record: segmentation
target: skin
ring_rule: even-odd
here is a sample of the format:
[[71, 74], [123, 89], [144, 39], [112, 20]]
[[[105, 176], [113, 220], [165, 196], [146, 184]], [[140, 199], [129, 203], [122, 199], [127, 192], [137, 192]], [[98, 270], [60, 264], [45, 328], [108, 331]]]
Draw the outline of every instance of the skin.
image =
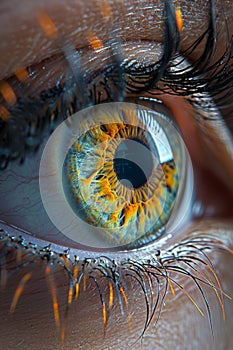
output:
[[[145, 318], [145, 306], [143, 294], [138, 284], [130, 280], [126, 281], [127, 293], [129, 300], [129, 308], [132, 315], [132, 326], [128, 329], [127, 317], [121, 318], [117, 302], [112, 311], [108, 322], [106, 335], [104, 338], [101, 306], [98, 294], [92, 283], [85, 293], [81, 289], [79, 302], [72, 304], [67, 321], [67, 334], [64, 344], [60, 342], [53, 316], [51, 297], [44, 279], [44, 274], [38, 262], [35, 266], [32, 279], [26, 288], [14, 314], [9, 314], [9, 309], [15, 289], [26, 270], [17, 272], [7, 283], [0, 295], [0, 316], [1, 344], [4, 349], [63, 349], [70, 350], [82, 348], [91, 349], [156, 349], [172, 348], [181, 349], [231, 349], [233, 342], [232, 334], [233, 318], [233, 303], [226, 299], [226, 322], [224, 322], [214, 291], [206, 288], [213, 319], [214, 338], [212, 337], [207, 316], [203, 317], [183, 293], [179, 291], [175, 298], [169, 292], [159, 321], [156, 327], [152, 324], [145, 334], [142, 342], [137, 340]], [[78, 48], [87, 46], [86, 34], [90, 27], [104, 41], [107, 37], [109, 25], [99, 23], [99, 10], [94, 1], [53, 1], [24, 1], [24, 6], [16, 0], [10, 2], [2, 0], [0, 7], [0, 52], [5, 52], [0, 58], [0, 79], [8, 77], [20, 66], [29, 66], [58, 53], [60, 49], [57, 42], [48, 38], [38, 25], [37, 16], [42, 10], [51, 15], [61, 36]], [[168, 97], [164, 97], [167, 106], [175, 112], [174, 117], [181, 129], [196, 168], [197, 182], [197, 196], [204, 204], [206, 211], [203, 219], [197, 224], [192, 223], [189, 227], [185, 228], [162, 248], [169, 248], [169, 246], [201, 228], [202, 230], [207, 229], [210, 235], [218, 234], [231, 250], [233, 243], [233, 223], [232, 212], [229, 208], [232, 202], [232, 184], [227, 180], [233, 176], [231, 135], [223, 137], [227, 126], [216, 126], [206, 124], [210, 141], [206, 142], [203, 136], [202, 130], [183, 98], [173, 98], [168, 101]], [[154, 22], [145, 20], [152, 11], [149, 7], [144, 18], [136, 0], [123, 2], [119, 1], [111, 1], [113, 17], [119, 28], [119, 35], [122, 40], [136, 41], [140, 39], [162, 41], [161, 17], [162, 9], [161, 2], [155, 1]], [[205, 1], [182, 1], [184, 10], [183, 49], [195, 40], [205, 28], [207, 15], [207, 6]], [[228, 294], [233, 295], [232, 255], [214, 252], [211, 256], [215, 267], [220, 277], [223, 288]], [[61, 309], [65, 310], [65, 302], [67, 295], [67, 280], [64, 276], [64, 271], [58, 268], [54, 273]], [[227, 0], [224, 4], [225, 15], [229, 20], [229, 32], [232, 33], [232, 5]], [[183, 282], [187, 291], [200, 298], [196, 290], [192, 291], [193, 285], [189, 280]], [[219, 40], [217, 56], [225, 50], [225, 40]], [[184, 111], [186, 123], [180, 120], [180, 110]], [[219, 22], [223, 21], [223, 14], [220, 10]], [[220, 38], [225, 39], [223, 30], [220, 34]], [[220, 9], [223, 2], [217, 1]], [[207, 212], [212, 207], [212, 213]], [[56, 242], [61, 239], [56, 236]], [[142, 257], [140, 251], [137, 256]], [[130, 16], [125, 15], [130, 12]], [[200, 304], [204, 307], [200, 299]]]

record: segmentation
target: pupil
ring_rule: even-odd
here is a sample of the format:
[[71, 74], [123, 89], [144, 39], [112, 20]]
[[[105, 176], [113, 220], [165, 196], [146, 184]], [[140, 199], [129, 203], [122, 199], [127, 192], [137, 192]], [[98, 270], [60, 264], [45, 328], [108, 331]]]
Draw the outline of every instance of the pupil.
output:
[[118, 180], [125, 186], [129, 188], [138, 188], [144, 185], [148, 180], [152, 172], [153, 164], [153, 160], [151, 152], [147, 145], [144, 144], [141, 140], [137, 139], [128, 139], [121, 142], [117, 149], [115, 153], [114, 162], [114, 169], [116, 173]]

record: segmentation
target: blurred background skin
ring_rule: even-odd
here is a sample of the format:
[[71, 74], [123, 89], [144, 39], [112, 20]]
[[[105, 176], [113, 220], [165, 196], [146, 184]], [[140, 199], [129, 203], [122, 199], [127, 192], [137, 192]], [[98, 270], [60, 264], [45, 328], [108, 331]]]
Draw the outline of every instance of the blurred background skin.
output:
[[[226, 308], [227, 320], [223, 322], [221, 311], [213, 289], [206, 291], [213, 319], [214, 339], [211, 333], [207, 316], [203, 317], [182, 292], [175, 297], [168, 295], [159, 321], [156, 327], [151, 325], [143, 339], [135, 343], [145, 320], [145, 304], [140, 287], [131, 281], [127, 286], [132, 316], [132, 325], [129, 331], [127, 318], [121, 318], [118, 306], [113, 307], [108, 323], [106, 336], [103, 335], [101, 304], [94, 288], [89, 288], [85, 293], [81, 291], [79, 302], [72, 305], [68, 319], [67, 334], [64, 344], [60, 343], [53, 316], [51, 297], [38, 264], [35, 268], [34, 277], [25, 291], [14, 314], [9, 314], [9, 308], [15, 288], [22, 277], [21, 271], [7, 282], [7, 287], [0, 294], [0, 322], [1, 340], [0, 349], [63, 349], [67, 350], [80, 349], [129, 349], [131, 344], [133, 349], [162, 349], [171, 347], [178, 349], [231, 349], [233, 345], [233, 304], [226, 299]], [[53, 19], [62, 35], [76, 47], [82, 47], [84, 35], [90, 23], [95, 23], [94, 29], [104, 37], [108, 29], [99, 22], [99, 11], [95, 1], [67, 0], [66, 2], [58, 0], [40, 1], [9, 1], [2, 0], [0, 6], [0, 78], [10, 76], [20, 61], [22, 66], [28, 66], [58, 52], [58, 47], [43, 35], [37, 23], [37, 14], [41, 11], [53, 14]], [[162, 41], [162, 1], [153, 1], [154, 9], [150, 8], [153, 2], [135, 1], [110, 1], [114, 17], [117, 22], [122, 40], [137, 40], [142, 39]], [[184, 48], [197, 39], [206, 27], [208, 15], [207, 1], [188, 1], [180, 1], [184, 22], [182, 47]], [[233, 295], [232, 257], [226, 254], [214, 253], [213, 260], [219, 274], [224, 289], [228, 294]], [[233, 218], [228, 217], [227, 222], [215, 218], [208, 224], [214, 232], [216, 227], [222, 226], [222, 231], [218, 234], [230, 242], [228, 247], [232, 248], [233, 226]], [[231, 1], [217, 1], [218, 10], [224, 8], [225, 12], [219, 11], [218, 21], [223, 23], [227, 20], [229, 24], [229, 32], [232, 33], [233, 8]], [[60, 300], [65, 300], [67, 293], [67, 284], [64, 280], [64, 272], [61, 268], [55, 275]], [[224, 25], [219, 41], [218, 49], [219, 55], [224, 51], [226, 39]], [[210, 172], [218, 167], [218, 157], [210, 154], [206, 162], [213, 157], [216, 163], [210, 163]], [[232, 158], [224, 162], [229, 166], [228, 173], [233, 174]], [[193, 284], [184, 281], [186, 289], [191, 291]], [[232, 184], [228, 188], [228, 198], [232, 198]], [[225, 195], [217, 194], [221, 204]], [[154, 21], [147, 21], [149, 14], [153, 15]], [[65, 303], [61, 307], [65, 312]], [[214, 184], [210, 191], [215, 191]], [[203, 191], [206, 185], [201, 184]], [[214, 152], [211, 146], [209, 152]], [[147, 8], [144, 12], [140, 8]], [[225, 170], [221, 164], [223, 174]]]

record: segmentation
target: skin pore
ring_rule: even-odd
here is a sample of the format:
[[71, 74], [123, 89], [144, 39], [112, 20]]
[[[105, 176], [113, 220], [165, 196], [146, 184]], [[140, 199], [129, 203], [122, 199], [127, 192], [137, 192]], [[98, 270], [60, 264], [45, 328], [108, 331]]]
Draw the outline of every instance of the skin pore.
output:
[[[136, 280], [125, 277], [125, 289], [127, 293], [128, 310], [122, 318], [119, 304], [115, 301], [110, 313], [105, 334], [103, 328], [103, 318], [99, 294], [92, 280], [87, 289], [81, 287], [78, 301], [73, 303], [69, 309], [64, 344], [60, 340], [60, 334], [55, 324], [52, 305], [52, 297], [45, 277], [44, 266], [39, 257], [35, 257], [35, 264], [18, 270], [8, 280], [6, 286], [0, 290], [0, 312], [1, 348], [6, 349], [58, 349], [70, 350], [83, 348], [92, 350], [105, 349], [162, 349], [166, 348], [187, 349], [231, 349], [233, 342], [232, 332], [233, 320], [233, 304], [226, 296], [225, 301], [226, 322], [214, 289], [207, 286], [203, 287], [206, 294], [211, 312], [214, 335], [212, 335], [207, 311], [199, 291], [192, 281], [184, 276], [179, 276], [178, 280], [198, 303], [204, 311], [204, 317], [185, 294], [179, 288], [174, 295], [168, 291], [158, 323], [152, 321], [142, 339], [138, 339], [143, 329], [146, 311], [144, 293]], [[61, 45], [67, 42], [80, 49], [88, 45], [87, 36], [90, 31], [96, 33], [104, 43], [111, 35], [109, 22], [101, 21], [100, 1], [69, 0], [65, 2], [60, 0], [38, 1], [25, 0], [23, 3], [16, 0], [10, 2], [3, 0], [0, 5], [0, 52], [4, 52], [0, 58], [0, 80], [10, 76], [20, 67], [27, 67], [59, 53]], [[198, 164], [196, 172], [197, 194], [205, 204], [206, 211], [201, 219], [195, 222], [174, 236], [159, 249], [166, 249], [185, 238], [189, 238], [193, 232], [207, 232], [211, 236], [218, 236], [232, 251], [233, 235], [233, 221], [232, 212], [229, 208], [232, 202], [232, 184], [228, 182], [233, 176], [233, 159], [232, 137], [224, 123], [207, 122], [201, 126], [195, 118], [194, 113], [183, 97], [164, 97], [165, 104], [174, 112], [174, 118], [182, 131], [194, 164]], [[163, 42], [163, 1], [128, 1], [102, 1], [111, 5], [112, 27], [116, 29], [122, 42], [152, 41]], [[180, 1], [183, 16], [182, 51], [195, 41], [206, 28], [208, 17], [208, 2], [200, 1]], [[233, 295], [232, 255], [223, 252], [213, 251], [210, 256], [220, 279], [224, 292], [231, 296]], [[63, 268], [58, 266], [52, 275], [56, 284], [61, 316], [66, 314], [66, 306], [68, 281]], [[56, 24], [61, 40], [52, 40], [45, 35], [38, 23], [38, 13], [48, 13]], [[230, 37], [232, 32], [232, 1], [217, 1], [218, 16], [217, 20], [220, 24], [227, 20]], [[26, 286], [14, 313], [8, 312], [15, 291], [24, 274], [33, 271], [30, 283]], [[226, 47], [226, 30], [220, 26], [219, 43], [217, 47], [216, 58], [221, 56]], [[124, 256], [134, 259], [147, 258], [146, 252], [139, 251]], [[117, 260], [121, 256], [110, 253], [109, 257]], [[193, 63], [198, 55], [198, 49], [192, 57]], [[182, 112], [185, 117], [185, 124], [180, 116]], [[206, 132], [210, 141], [206, 142]], [[43, 235], [35, 237], [46, 239]], [[56, 243], [61, 239], [57, 236]], [[91, 251], [87, 256], [92, 257]]]

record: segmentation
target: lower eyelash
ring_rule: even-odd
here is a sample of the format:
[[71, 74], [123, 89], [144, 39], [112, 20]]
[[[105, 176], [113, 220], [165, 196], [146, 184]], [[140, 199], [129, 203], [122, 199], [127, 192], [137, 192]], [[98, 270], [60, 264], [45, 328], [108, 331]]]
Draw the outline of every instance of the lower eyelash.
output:
[[[64, 250], [64, 254], [59, 254], [51, 250], [49, 246], [41, 247], [26, 241], [21, 237], [14, 237], [1, 230], [0, 235], [0, 269], [1, 273], [0, 286], [5, 288], [8, 278], [14, 278], [14, 273], [31, 265], [31, 272], [25, 273], [16, 289], [9, 311], [14, 312], [25, 287], [33, 275], [33, 267], [38, 263], [38, 259], [44, 262], [45, 276], [52, 299], [55, 323], [60, 329], [62, 342], [64, 340], [67, 317], [72, 303], [77, 301], [81, 286], [86, 292], [88, 282], [93, 281], [100, 298], [102, 309], [104, 335], [106, 331], [108, 316], [114, 304], [118, 302], [123, 317], [126, 312], [130, 324], [129, 301], [127, 295], [126, 281], [129, 279], [137, 282], [144, 296], [146, 309], [146, 319], [138, 339], [142, 339], [146, 331], [152, 322], [157, 326], [166, 297], [169, 292], [175, 297], [179, 291], [185, 295], [201, 315], [205, 314], [198, 302], [185, 288], [184, 283], [179, 280], [185, 276], [185, 280], [190, 279], [194, 286], [201, 296], [205, 306], [209, 321], [211, 331], [213, 336], [211, 309], [204, 288], [209, 287], [214, 291], [221, 308], [225, 320], [224, 300], [227, 295], [223, 290], [218, 276], [210, 256], [212, 252], [232, 253], [222, 241], [201, 233], [174, 245], [169, 250], [157, 251], [145, 260], [138, 261], [131, 259], [125, 259], [119, 262], [103, 256], [81, 260], [76, 257], [69, 257], [69, 252]], [[57, 302], [56, 286], [54, 274], [57, 268], [61, 268], [66, 271], [68, 280], [67, 301], [67, 308], [61, 324], [60, 320], [59, 306]]]

